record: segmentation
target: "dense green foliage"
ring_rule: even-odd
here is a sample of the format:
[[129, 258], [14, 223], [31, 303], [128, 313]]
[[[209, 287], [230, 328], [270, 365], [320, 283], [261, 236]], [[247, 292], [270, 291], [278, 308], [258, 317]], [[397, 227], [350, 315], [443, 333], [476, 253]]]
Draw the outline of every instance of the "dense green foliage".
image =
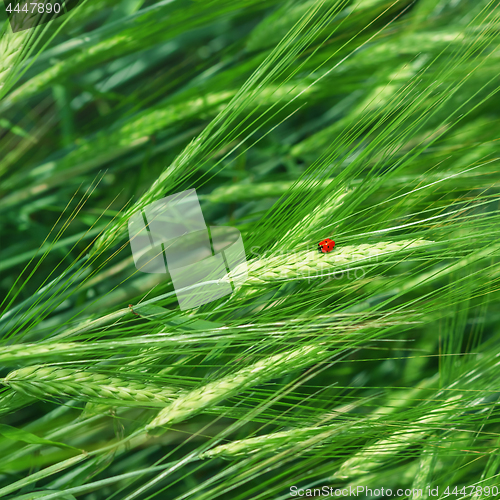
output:
[[[498, 451], [500, 377], [500, 228], [498, 159], [500, 18], [498, 1], [484, 0], [85, 0], [67, 15], [31, 30], [12, 32], [2, 8], [0, 60], [0, 499], [290, 499], [290, 487], [420, 488], [439, 487], [439, 498], [445, 498], [445, 488], [498, 485], [500, 458]], [[143, 274], [135, 269], [126, 232], [129, 216], [154, 200], [192, 187], [197, 190], [207, 224], [236, 226], [242, 233], [249, 266], [249, 280], [232, 295], [181, 313], [168, 275]], [[337, 248], [324, 256], [315, 250], [319, 239], [334, 238]]]

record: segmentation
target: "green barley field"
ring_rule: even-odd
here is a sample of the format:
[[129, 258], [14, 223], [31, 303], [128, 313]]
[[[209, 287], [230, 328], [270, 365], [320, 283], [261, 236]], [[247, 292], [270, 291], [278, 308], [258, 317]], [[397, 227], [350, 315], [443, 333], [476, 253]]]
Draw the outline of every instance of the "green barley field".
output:
[[[56, 19], [35, 16], [23, 0], [4, 0], [0, 11], [0, 499], [57, 500], [247, 500], [304, 498], [496, 499], [500, 493], [500, 4], [493, 0], [70, 0]], [[132, 216], [169, 195], [195, 189], [206, 224], [239, 230], [248, 262], [218, 277], [217, 286], [230, 283], [232, 293], [187, 309], [181, 307], [171, 273], [145, 273], [136, 267], [127, 229]], [[334, 239], [334, 250], [318, 252], [318, 241]], [[37, 4], [48, 12], [49, 0]]]

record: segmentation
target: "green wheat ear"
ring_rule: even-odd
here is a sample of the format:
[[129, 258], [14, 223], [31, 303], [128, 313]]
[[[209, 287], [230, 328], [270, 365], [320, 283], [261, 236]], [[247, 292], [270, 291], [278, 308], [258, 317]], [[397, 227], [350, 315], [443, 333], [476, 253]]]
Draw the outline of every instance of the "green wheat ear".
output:
[[[0, 98], [3, 98], [14, 83], [16, 79], [16, 73], [23, 62], [31, 52], [31, 46], [35, 44], [39, 35], [40, 30], [37, 26], [13, 32], [11, 22], [7, 20], [0, 32]], [[33, 24], [33, 20], [41, 18], [37, 12], [31, 12], [28, 6], [28, 12], [21, 12], [15, 15], [14, 20], [16, 29], [21, 28]]]
[[242, 272], [248, 271], [248, 277], [245, 284], [258, 284], [271, 283], [277, 280], [298, 279], [324, 279], [347, 268], [353, 268], [361, 270], [390, 258], [403, 255], [404, 251], [409, 251], [435, 243], [429, 240], [417, 239], [392, 242], [382, 242], [371, 244], [338, 246], [331, 252], [323, 254], [315, 250], [286, 253], [273, 257], [253, 260], [236, 268], [226, 279], [242, 276]]
[[2, 380], [4, 384], [21, 393], [32, 397], [44, 399], [56, 397], [71, 397], [91, 401], [101, 401], [120, 406], [163, 406], [173, 400], [177, 391], [176, 389], [163, 387], [153, 384], [142, 383], [90, 371], [75, 370], [46, 366], [32, 366], [11, 372]]
[[302, 347], [266, 358], [223, 378], [210, 383], [195, 390], [184, 393], [166, 407], [145, 427], [148, 430], [178, 422], [197, 414], [205, 408], [253, 386], [258, 385], [272, 378], [309, 365], [317, 361], [319, 356], [324, 355], [324, 350], [319, 346], [307, 345]]
[[21, 62], [23, 54], [26, 50], [26, 43], [30, 38], [31, 34], [29, 30], [13, 33], [7, 20], [5, 27], [4, 28], [4, 32], [0, 38], [0, 95], [5, 92], [5, 86], [7, 82], [11, 71]]

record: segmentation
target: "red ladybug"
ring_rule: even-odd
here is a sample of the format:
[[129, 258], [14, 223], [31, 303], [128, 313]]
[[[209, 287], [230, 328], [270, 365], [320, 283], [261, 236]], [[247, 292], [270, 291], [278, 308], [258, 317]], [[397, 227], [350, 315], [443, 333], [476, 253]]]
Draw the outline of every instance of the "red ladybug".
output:
[[322, 253], [328, 253], [333, 250], [335, 246], [335, 242], [328, 238], [323, 240], [318, 243], [318, 251]]

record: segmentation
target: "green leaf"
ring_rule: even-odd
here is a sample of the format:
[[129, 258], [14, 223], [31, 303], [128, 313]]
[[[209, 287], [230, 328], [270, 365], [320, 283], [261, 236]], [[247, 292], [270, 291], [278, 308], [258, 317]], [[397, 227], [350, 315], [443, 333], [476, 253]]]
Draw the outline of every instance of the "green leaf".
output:
[[74, 496], [70, 494], [66, 494], [59, 490], [43, 490], [41, 491], [31, 492], [31, 493], [20, 495], [21, 496], [10, 497], [9, 500], [30, 500], [38, 498], [42, 498], [49, 494], [57, 493], [61, 493], [60, 500], [76, 500]]
[[34, 140], [33, 139], [30, 134], [20, 127], [11, 123], [10, 121], [4, 118], [0, 118], [0, 126], [9, 130], [13, 133], [24, 138], [30, 139]]
[[217, 323], [205, 320], [181, 316], [176, 316], [172, 317], [172, 311], [169, 310], [162, 307], [150, 304], [132, 306], [133, 312], [141, 317], [142, 317], [151, 321], [159, 321], [166, 325], [178, 327], [189, 330], [208, 330], [218, 328], [225, 325], [221, 323]]
[[13, 441], [21, 441], [30, 444], [40, 444], [60, 447], [64, 448], [68, 448], [76, 451], [81, 452], [81, 450], [72, 446], [42, 438], [24, 430], [20, 429], [4, 424], [0, 424], [0, 434], [4, 437]]
[[132, 306], [133, 312], [143, 318], [147, 319], [151, 321], [160, 321], [172, 315], [171, 311], [169, 311], [161, 307], [147, 304], [143, 305]]

